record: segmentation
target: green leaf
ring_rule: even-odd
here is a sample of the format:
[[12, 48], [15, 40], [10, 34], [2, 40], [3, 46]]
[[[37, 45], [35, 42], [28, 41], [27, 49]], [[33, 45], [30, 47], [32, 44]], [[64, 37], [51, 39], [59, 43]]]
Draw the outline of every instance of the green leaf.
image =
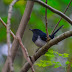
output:
[[54, 51], [55, 54], [58, 54], [58, 52]]
[[58, 54], [59, 56], [63, 56], [63, 54]]
[[65, 53], [63, 55], [64, 58], [69, 57], [69, 54]]
[[41, 59], [39, 63], [36, 63], [36, 65], [38, 65], [40, 67], [45, 67], [53, 65], [51, 61], [42, 60]]
[[72, 68], [72, 63], [71, 66]]
[[45, 54], [45, 56], [52, 57], [56, 57], [52, 54]]
[[63, 65], [60, 64], [60, 62], [55, 62], [55, 64], [54, 68], [57, 68]]
[[56, 64], [54, 67], [55, 68], [61, 67], [60, 66]]
[[68, 62], [67, 60], [65, 64], [69, 64], [69, 60]]

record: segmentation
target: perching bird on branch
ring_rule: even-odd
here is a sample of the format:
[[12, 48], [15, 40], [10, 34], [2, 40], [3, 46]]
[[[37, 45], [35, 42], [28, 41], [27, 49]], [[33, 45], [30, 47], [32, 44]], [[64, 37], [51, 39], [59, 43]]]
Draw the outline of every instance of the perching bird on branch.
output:
[[[33, 33], [32, 41], [39, 47], [41, 47], [46, 44], [47, 40], [47, 36], [46, 33], [45, 33], [38, 29], [28, 29], [31, 30]], [[60, 26], [52, 35], [49, 35], [50, 39], [53, 39], [55, 35], [63, 26], [64, 25]]]

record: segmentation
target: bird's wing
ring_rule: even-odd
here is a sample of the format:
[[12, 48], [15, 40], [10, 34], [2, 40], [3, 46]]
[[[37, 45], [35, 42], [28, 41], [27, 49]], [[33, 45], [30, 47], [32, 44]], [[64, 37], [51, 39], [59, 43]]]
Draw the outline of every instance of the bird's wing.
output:
[[38, 36], [37, 34], [33, 34], [32, 41], [35, 42], [37, 40]]
[[46, 34], [41, 35], [40, 37], [43, 41], [47, 41], [47, 37]]

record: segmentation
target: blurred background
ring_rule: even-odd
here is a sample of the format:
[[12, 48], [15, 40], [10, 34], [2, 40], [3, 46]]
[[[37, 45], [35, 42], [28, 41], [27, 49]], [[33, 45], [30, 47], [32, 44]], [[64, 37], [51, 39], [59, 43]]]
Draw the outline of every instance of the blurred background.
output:
[[[42, 56], [38, 59], [34, 65], [34, 68], [36, 72], [66, 72], [67, 68], [67, 64], [69, 64], [69, 62], [72, 56], [72, 37], [70, 37], [60, 42], [56, 45], [55, 45], [49, 49], [49, 51], [48, 56]], [[27, 49], [29, 53], [30, 56], [33, 55], [38, 47], [32, 42], [32, 32], [28, 29], [39, 29], [46, 33], [45, 26], [45, 8], [40, 5], [36, 3], [35, 2], [33, 9], [31, 16], [31, 17], [27, 26], [22, 40], [24, 45]], [[18, 28], [19, 24], [25, 9], [26, 5], [26, 1], [22, 0], [19, 1], [14, 5], [13, 10], [11, 21], [11, 29], [14, 33], [15, 35]], [[0, 21], [0, 72], [1, 72], [2, 68], [3, 67], [7, 57], [8, 53], [7, 41], [6, 36], [6, 29], [2, 24]], [[50, 35], [52, 31], [55, 26], [59, 20], [60, 19], [60, 15], [59, 17], [58, 15], [54, 13], [49, 10], [47, 10], [48, 26], [48, 31]], [[62, 12], [64, 12], [65, 8], [66, 8], [70, 1], [71, 0], [48, 0], [48, 5], [49, 5]], [[5, 21], [3, 22], [7, 23], [7, 17], [8, 13], [9, 5], [12, 1], [13, 0], [0, 0], [0, 17]], [[22, 48], [19, 48], [14, 62], [14, 66], [15, 72], [20, 72], [20, 71], [22, 67], [26, 61], [23, 56], [21, 49]], [[62, 19], [58, 27], [62, 25], [64, 25], [64, 27], [55, 35], [57, 36], [67, 31], [72, 30], [72, 26], [67, 22], [63, 19]], [[52, 65], [44, 66], [44, 65], [42, 66], [41, 64], [37, 65], [40, 61], [41, 60], [51, 61]], [[72, 20], [72, 3], [71, 3], [66, 13], [66, 15], [70, 17]], [[11, 35], [11, 43], [13, 42], [13, 38]], [[67, 55], [66, 57], [62, 57], [61, 55], [65, 55], [63, 54]], [[71, 67], [70, 72], [72, 72], [72, 68]], [[57, 65], [55, 64], [58, 62], [59, 62]], [[31, 72], [31, 70], [27, 71], [30, 72]], [[45, 0], [41, 0], [44, 1], [45, 3]], [[53, 56], [50, 55], [52, 54]], [[54, 63], [55, 61], [56, 63]], [[60, 62], [60, 66], [59, 65]]]

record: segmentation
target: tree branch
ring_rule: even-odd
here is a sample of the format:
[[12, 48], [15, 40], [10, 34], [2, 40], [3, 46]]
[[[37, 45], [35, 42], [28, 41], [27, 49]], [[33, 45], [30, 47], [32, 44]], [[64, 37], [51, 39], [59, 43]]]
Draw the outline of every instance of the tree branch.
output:
[[21, 47], [24, 57], [29, 63], [31, 66], [31, 68], [32, 72], [34, 72], [34, 68], [32, 62], [30, 58], [27, 50], [24, 46], [22, 42], [20, 37], [17, 37], [17, 38], [19, 41], [19, 43]]
[[[61, 17], [57, 24], [55, 26], [51, 34], [52, 35], [59, 24], [62, 19], [62, 17]], [[71, 0], [65, 10], [64, 13], [65, 14], [68, 9], [70, 5], [72, 0]]]
[[[27, 24], [28, 24], [28, 20], [29, 21], [32, 10], [34, 3], [33, 1], [27, 1], [27, 3], [24, 14], [22, 18], [18, 29], [16, 35], [16, 37], [19, 36], [22, 38]], [[14, 61], [16, 55], [19, 45], [19, 43], [17, 39], [14, 39], [14, 40], [12, 44], [11, 53], [12, 57], [12, 61]], [[2, 72], [7, 72], [9, 70], [8, 61], [8, 57], [7, 59], [4, 66], [2, 70]]]
[[[47, 25], [48, 25], [47, 18], [47, 7], [45, 10], [45, 17], [46, 29], [47, 41], [49, 41], [49, 37]], [[47, 4], [47, 0], [46, 0], [46, 4]]]
[[[61, 41], [71, 36], [72, 36], [72, 31], [68, 31], [64, 33], [57, 37], [53, 39], [48, 42], [46, 43], [48, 44], [46, 44], [35, 53], [32, 57], [35, 61], [40, 57], [45, 54], [48, 50], [48, 49], [54, 45], [55, 45]], [[31, 66], [30, 65], [28, 62], [26, 63], [25, 63], [21, 71], [22, 72], [27, 72]]]
[[[39, 0], [32, 0], [38, 3], [46, 8], [47, 8], [53, 12], [59, 15], [67, 21], [72, 25], [72, 20], [67, 16], [63, 13], [62, 12], [55, 9], [43, 2]], [[72, 0], [71, 0], [71, 1], [72, 1]]]
[[13, 0], [9, 7], [8, 14], [7, 27], [7, 39], [8, 51], [8, 58], [7, 56], [8, 60], [9, 67], [11, 72], [14, 72], [13, 62], [12, 61], [11, 52], [10, 43], [11, 45], [10, 34], [10, 30], [11, 18], [13, 6], [18, 0]]

